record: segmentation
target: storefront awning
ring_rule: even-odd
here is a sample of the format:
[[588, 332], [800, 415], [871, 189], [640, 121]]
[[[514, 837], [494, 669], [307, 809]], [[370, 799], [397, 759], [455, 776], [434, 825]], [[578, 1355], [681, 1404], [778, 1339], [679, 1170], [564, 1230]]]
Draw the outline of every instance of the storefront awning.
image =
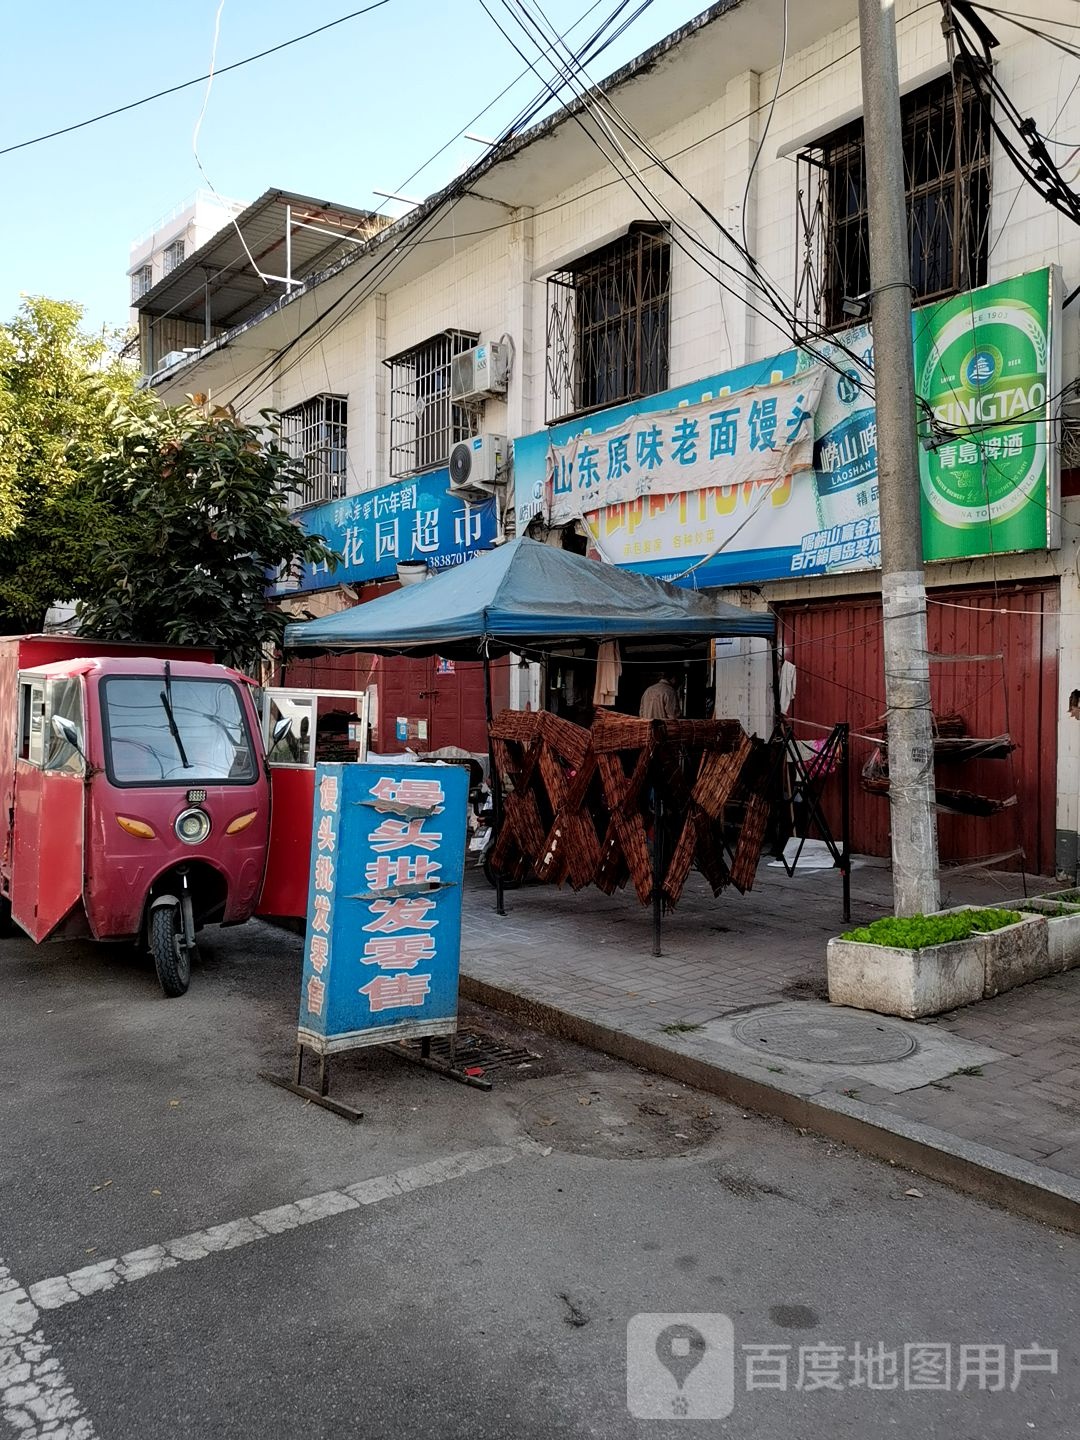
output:
[[285, 635], [286, 650], [311, 653], [358, 650], [386, 653], [439, 654], [469, 658], [581, 641], [669, 639], [675, 642], [714, 637], [773, 636], [775, 624], [771, 614], [748, 611], [701, 592], [686, 590], [521, 537], [425, 581], [332, 616], [288, 625]]

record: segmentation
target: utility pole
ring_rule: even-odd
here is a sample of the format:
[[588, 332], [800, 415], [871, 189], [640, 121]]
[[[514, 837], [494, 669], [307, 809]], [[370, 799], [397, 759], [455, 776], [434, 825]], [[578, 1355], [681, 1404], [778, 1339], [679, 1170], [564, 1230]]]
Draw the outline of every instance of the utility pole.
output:
[[897, 915], [932, 912], [940, 907], [933, 748], [911, 317], [911, 296], [894, 0], [859, 0], [861, 55], [868, 207], [880, 513], [885, 677], [894, 904]]

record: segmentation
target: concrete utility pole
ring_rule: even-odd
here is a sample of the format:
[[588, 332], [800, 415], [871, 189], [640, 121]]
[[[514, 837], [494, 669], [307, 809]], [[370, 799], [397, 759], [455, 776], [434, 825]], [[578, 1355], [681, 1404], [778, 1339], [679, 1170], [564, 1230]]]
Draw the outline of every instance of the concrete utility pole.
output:
[[890, 790], [894, 904], [897, 915], [932, 912], [940, 907], [934, 768], [912, 339], [909, 244], [906, 214], [894, 0], [859, 0], [875, 373], [884, 627], [884, 660]]

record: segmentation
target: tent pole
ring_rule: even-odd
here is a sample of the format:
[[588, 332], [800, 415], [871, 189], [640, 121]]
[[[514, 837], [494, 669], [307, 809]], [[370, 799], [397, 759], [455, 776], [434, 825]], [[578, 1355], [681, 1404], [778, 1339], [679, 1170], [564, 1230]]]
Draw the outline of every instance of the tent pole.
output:
[[[485, 643], [484, 654], [484, 687], [488, 745], [489, 771], [489, 784], [491, 789], [493, 810], [493, 830], [492, 849], [497, 844], [502, 828], [502, 799], [501, 780], [497, 771], [491, 728], [493, 717], [491, 671], [489, 649]], [[495, 870], [496, 913], [501, 916], [505, 915], [504, 889], [501, 871]]]
[[654, 786], [653, 799], [653, 870], [652, 885], [653, 917], [653, 955], [659, 957], [662, 953], [662, 931], [664, 860], [663, 834], [665, 821], [663, 801], [658, 786]]

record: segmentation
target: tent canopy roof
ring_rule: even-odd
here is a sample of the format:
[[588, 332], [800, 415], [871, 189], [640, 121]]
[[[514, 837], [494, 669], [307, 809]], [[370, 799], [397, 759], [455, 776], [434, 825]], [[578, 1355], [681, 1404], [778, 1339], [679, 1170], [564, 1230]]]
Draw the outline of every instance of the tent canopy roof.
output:
[[776, 628], [771, 614], [747, 611], [705, 593], [680, 588], [521, 537], [427, 580], [326, 618], [289, 624], [284, 635], [287, 650], [311, 653], [359, 650], [381, 653], [441, 654], [466, 659], [515, 650], [545, 648], [576, 641], [671, 639], [675, 643], [714, 637], [771, 636]]

